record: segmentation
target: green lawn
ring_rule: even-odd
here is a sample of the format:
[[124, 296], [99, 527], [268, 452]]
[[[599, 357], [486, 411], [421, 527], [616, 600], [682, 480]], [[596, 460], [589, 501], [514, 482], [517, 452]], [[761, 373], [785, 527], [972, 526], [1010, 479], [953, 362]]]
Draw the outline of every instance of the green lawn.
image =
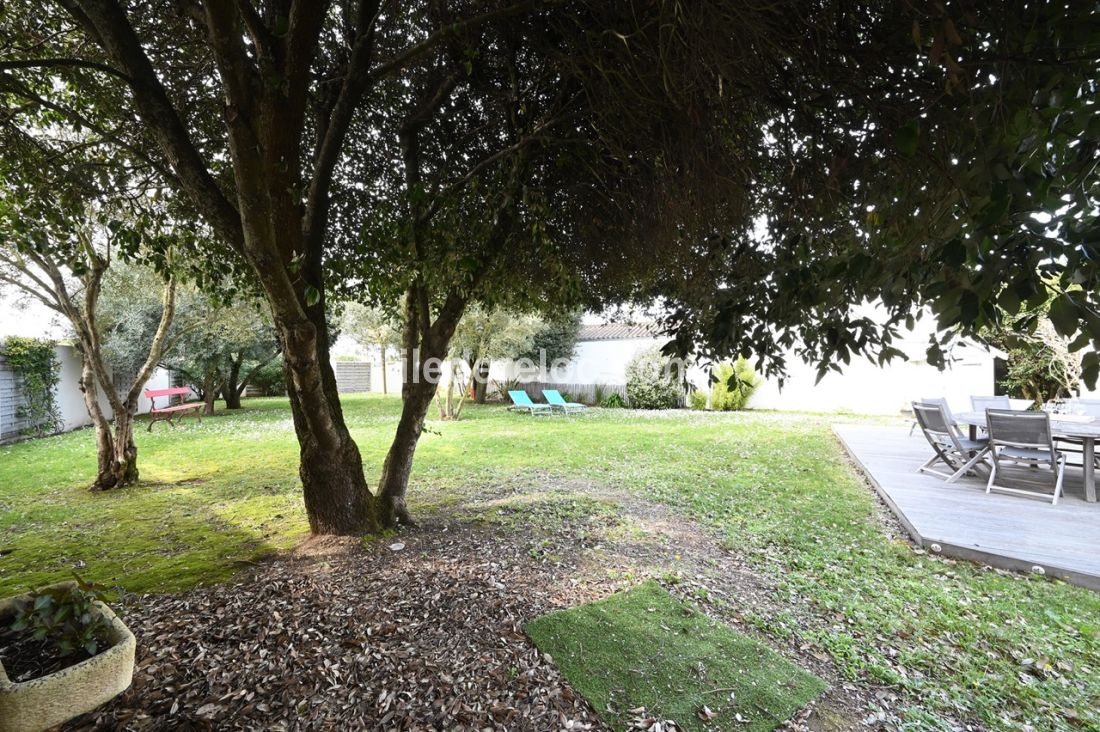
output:
[[[1100, 729], [1100, 595], [1056, 582], [990, 571], [977, 565], [918, 554], [907, 543], [888, 540], [876, 518], [873, 496], [852, 471], [828, 428], [829, 417], [755, 414], [704, 415], [683, 412], [641, 417], [626, 410], [601, 410], [575, 419], [534, 419], [472, 404], [457, 423], [432, 422], [417, 454], [410, 499], [414, 513], [459, 500], [477, 486], [537, 473], [594, 482], [668, 504], [721, 533], [727, 546], [778, 585], [777, 596], [790, 610], [775, 615], [739, 609], [763, 633], [802, 644], [833, 659], [844, 675], [890, 685], [903, 693], [910, 729], [948, 729], [946, 719], [1003, 729]], [[242, 412], [138, 436], [143, 485], [97, 496], [83, 490], [95, 462], [91, 433], [81, 432], [0, 448], [0, 594], [59, 577], [78, 565], [84, 575], [138, 591], [175, 589], [226, 578], [241, 561], [298, 542], [306, 532], [296, 474], [296, 444], [285, 400], [250, 400]], [[391, 397], [348, 397], [344, 407], [371, 477], [376, 475], [397, 418], [398, 402]]]

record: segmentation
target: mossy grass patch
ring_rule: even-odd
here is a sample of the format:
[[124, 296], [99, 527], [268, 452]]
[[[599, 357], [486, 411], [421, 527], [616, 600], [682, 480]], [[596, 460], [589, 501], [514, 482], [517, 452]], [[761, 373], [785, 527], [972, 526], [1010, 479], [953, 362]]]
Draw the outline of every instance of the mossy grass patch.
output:
[[676, 722], [684, 730], [730, 729], [760, 731], [771, 730], [788, 719], [825, 689], [825, 684], [758, 641], [739, 632], [672, 596], [655, 582], [647, 582], [599, 601], [546, 615], [529, 622], [525, 630], [539, 649], [551, 656], [566, 678], [614, 728], [622, 728], [643, 706], [649, 716]]

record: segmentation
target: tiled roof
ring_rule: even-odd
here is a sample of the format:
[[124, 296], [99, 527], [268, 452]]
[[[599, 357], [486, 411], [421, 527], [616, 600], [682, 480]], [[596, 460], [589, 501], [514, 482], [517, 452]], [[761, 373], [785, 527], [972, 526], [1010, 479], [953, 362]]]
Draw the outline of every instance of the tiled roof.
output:
[[597, 341], [651, 338], [659, 336], [659, 330], [653, 322], [630, 324], [614, 323], [582, 325], [577, 341]]

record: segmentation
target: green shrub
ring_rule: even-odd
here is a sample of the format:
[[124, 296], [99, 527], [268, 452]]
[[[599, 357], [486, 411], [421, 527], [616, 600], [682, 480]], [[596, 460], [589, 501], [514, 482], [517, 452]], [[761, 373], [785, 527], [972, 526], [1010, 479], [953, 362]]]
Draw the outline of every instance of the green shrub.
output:
[[627, 401], [632, 408], [641, 409], [667, 409], [677, 407], [681, 402], [683, 391], [677, 372], [670, 359], [661, 354], [660, 350], [655, 347], [638, 353], [628, 364], [626, 370], [626, 387]]
[[282, 358], [278, 358], [260, 368], [252, 377], [249, 384], [258, 389], [266, 396], [277, 396], [286, 394], [286, 386]]
[[735, 363], [721, 363], [712, 371], [712, 375], [715, 380], [711, 392], [711, 409], [718, 411], [735, 411], [743, 409], [751, 396], [762, 381], [744, 357], [739, 357]]
[[704, 410], [707, 408], [708, 392], [700, 389], [696, 389], [690, 392], [690, 406], [692, 410]]
[[89, 656], [94, 656], [107, 645], [110, 626], [107, 620], [94, 610], [94, 603], [105, 599], [98, 587], [77, 577], [77, 581], [64, 583], [33, 592], [25, 598], [15, 601], [15, 611], [11, 631], [29, 634], [37, 640], [50, 642], [56, 648], [58, 655], [65, 656], [77, 651], [82, 651]]
[[626, 403], [622, 396], [617, 392], [612, 392], [607, 398], [602, 401], [602, 406], [606, 408], [626, 408]]
[[48, 340], [11, 336], [4, 342], [3, 351], [9, 367], [21, 379], [22, 402], [16, 410], [16, 417], [26, 420], [27, 425], [22, 432], [36, 436], [45, 436], [61, 428], [63, 424], [54, 393], [60, 378], [60, 364], [56, 356], [55, 343]]
[[510, 399], [508, 395], [509, 391], [524, 389], [524, 383], [518, 378], [495, 380], [492, 383], [494, 400], [510, 403]]
[[606, 399], [607, 390], [606, 385], [599, 383], [593, 385], [593, 393], [592, 404], [599, 406], [603, 405]]

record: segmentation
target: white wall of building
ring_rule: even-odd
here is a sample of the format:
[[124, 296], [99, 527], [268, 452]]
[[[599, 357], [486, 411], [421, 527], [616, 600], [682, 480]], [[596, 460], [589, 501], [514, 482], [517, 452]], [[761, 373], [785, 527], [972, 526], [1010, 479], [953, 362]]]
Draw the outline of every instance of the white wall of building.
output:
[[957, 360], [941, 371], [927, 363], [915, 348], [902, 348], [911, 356], [909, 361], [896, 360], [882, 367], [865, 359], [855, 359], [839, 373], [830, 372], [818, 383], [816, 367], [804, 363], [794, 354], [788, 354], [788, 376], [781, 390], [777, 379], [766, 379], [749, 400], [749, 408], [820, 412], [846, 411], [865, 414], [897, 414], [909, 408], [910, 402], [923, 398], [946, 398], [953, 411], [969, 411], [969, 396], [974, 395], [992, 395], [994, 386], [994, 355], [976, 345], [959, 349], [953, 354]]
[[[951, 361], [943, 372], [928, 363], [924, 352], [927, 341], [909, 338], [896, 345], [910, 357], [908, 361], [896, 360], [882, 367], [866, 359], [854, 358], [840, 373], [830, 372], [818, 383], [816, 366], [805, 364], [793, 351], [787, 354], [788, 374], [781, 389], [777, 378], [764, 379], [749, 403], [750, 408], [789, 411], [829, 412], [844, 411], [866, 414], [897, 414], [907, 409], [912, 401], [926, 397], [947, 398], [952, 410], [968, 411], [970, 395], [991, 395], [994, 389], [994, 353], [978, 345], [961, 344], [950, 351]], [[626, 366], [638, 352], [666, 343], [663, 338], [637, 338], [632, 339], [579, 342], [574, 358], [557, 381], [562, 383], [603, 384], [624, 384]], [[709, 370], [698, 366], [688, 368], [687, 379], [699, 388], [709, 389]], [[515, 368], [494, 364], [493, 375], [514, 375]]]
[[[91, 423], [79, 385], [82, 370], [80, 356], [73, 347], [66, 345], [59, 345], [54, 348], [60, 366], [59, 381], [54, 393], [54, 398], [64, 426], [64, 431], [75, 429]], [[98, 402], [105, 414], [112, 414], [111, 408], [104, 395], [100, 394]]]
[[[991, 395], [994, 389], [994, 353], [979, 345], [965, 343], [955, 346], [949, 353], [950, 362], [944, 372], [928, 364], [925, 355], [928, 338], [936, 330], [932, 318], [918, 318], [914, 330], [905, 333], [896, 346], [909, 357], [908, 361], [896, 360], [882, 367], [863, 358], [854, 358], [840, 373], [830, 372], [818, 383], [816, 367], [805, 364], [792, 350], [786, 357], [788, 375], [781, 390], [777, 378], [765, 379], [749, 402], [751, 408], [790, 411], [828, 412], [843, 411], [867, 414], [897, 414], [906, 409], [912, 401], [925, 397], [945, 397], [954, 411], [968, 411], [970, 395]], [[528, 374], [528, 380], [545, 380], [563, 384], [585, 384], [624, 385], [626, 366], [640, 351], [664, 345], [668, 339], [661, 336], [610, 340], [578, 341], [574, 356], [565, 368], [550, 378]], [[333, 351], [358, 356], [380, 367], [379, 349], [359, 346], [352, 341]], [[489, 379], [499, 381], [521, 377], [519, 366], [512, 362], [493, 362]], [[695, 366], [688, 370], [687, 379], [700, 388], [709, 389], [708, 369]], [[389, 362], [388, 377], [391, 393], [399, 393], [402, 375], [400, 364]], [[372, 391], [381, 391], [381, 378], [371, 378]], [[861, 311], [870, 317], [876, 317], [876, 308], [866, 307]]]
[[[648, 338], [613, 340], [581, 341], [577, 342], [574, 356], [565, 368], [554, 374], [553, 380], [562, 383], [624, 385], [626, 380], [625, 375], [627, 365], [639, 353], [650, 348], [663, 345], [668, 339]], [[493, 378], [515, 378], [520, 374], [518, 365], [507, 362], [493, 364], [490, 372]]]

